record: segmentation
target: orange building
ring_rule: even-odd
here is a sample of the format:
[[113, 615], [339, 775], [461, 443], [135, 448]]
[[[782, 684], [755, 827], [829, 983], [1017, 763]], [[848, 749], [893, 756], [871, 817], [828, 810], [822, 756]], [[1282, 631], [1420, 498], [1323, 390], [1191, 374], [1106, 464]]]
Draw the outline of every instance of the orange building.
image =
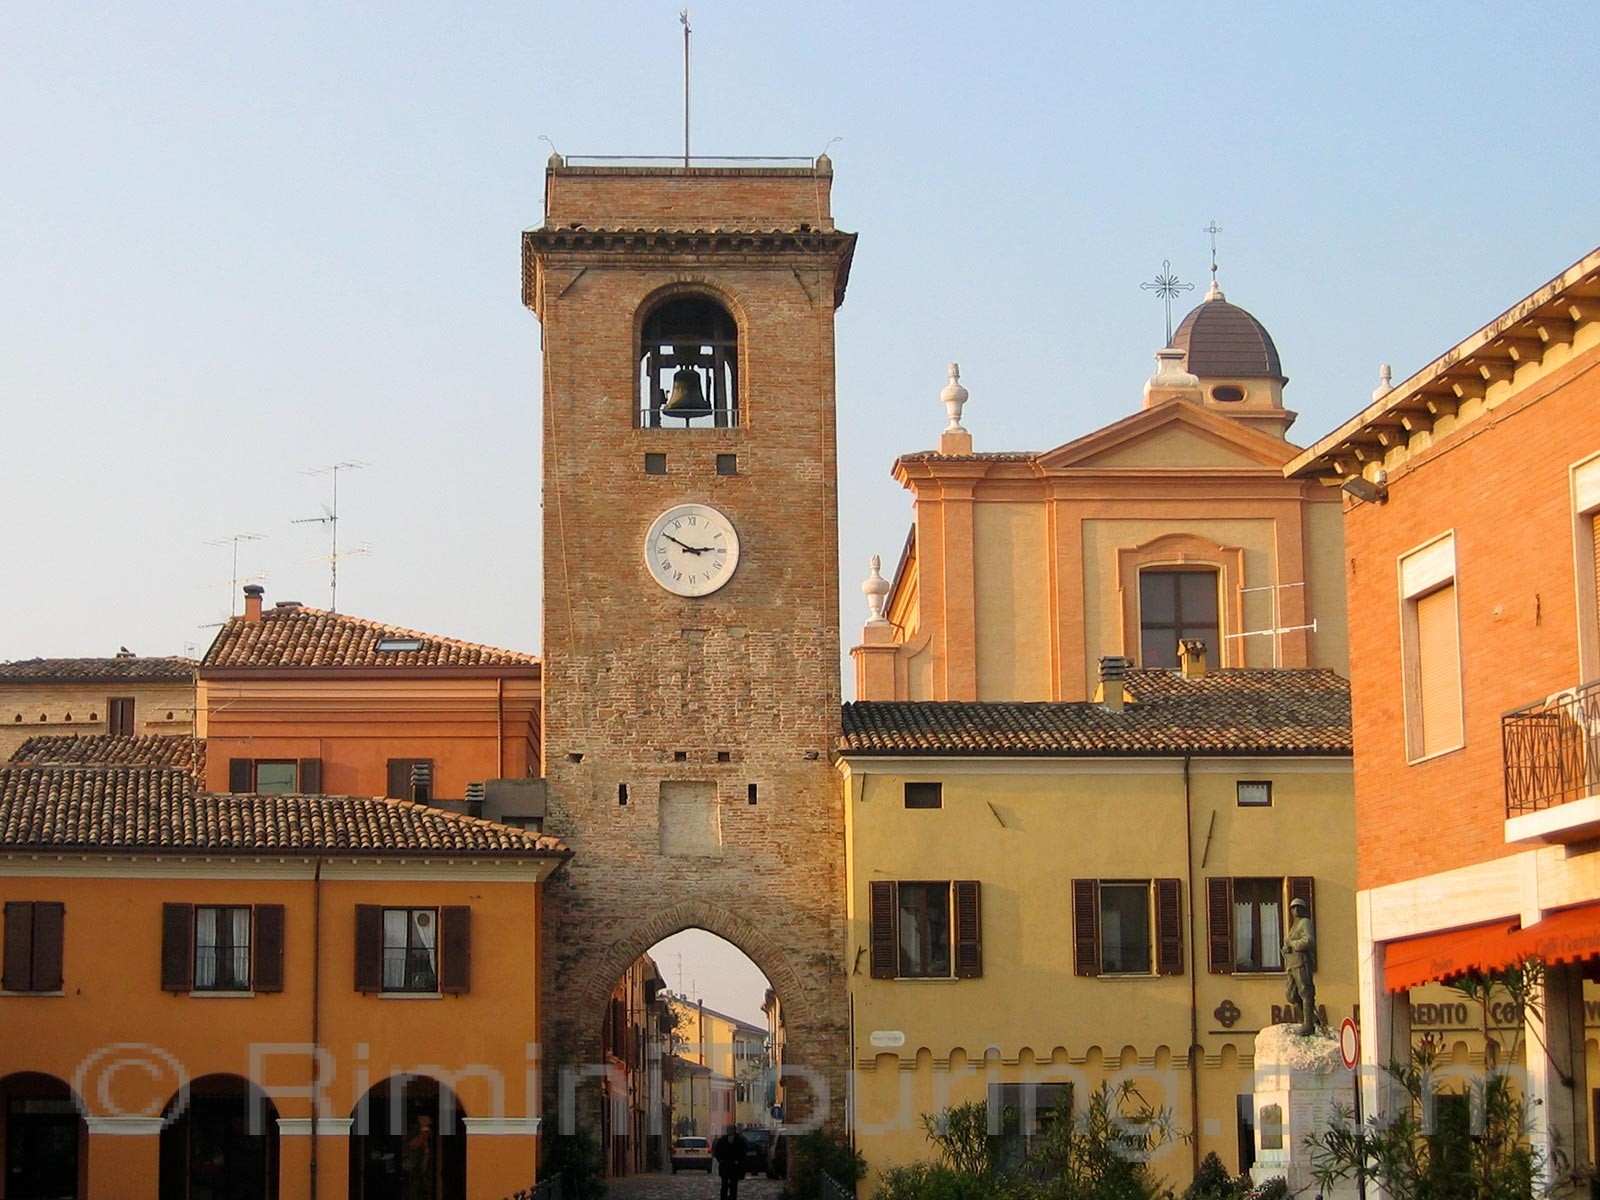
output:
[[665, 985], [655, 961], [643, 954], [630, 965], [611, 996], [601, 1034], [601, 1053], [607, 1076], [602, 1082], [601, 1137], [608, 1174], [616, 1176], [657, 1169], [668, 1163], [671, 1119], [670, 1075], [667, 1065], [671, 1050], [667, 1027], [667, 1006], [663, 996]]
[[1267, 329], [1213, 286], [1205, 300], [1184, 319], [1145, 386], [1142, 410], [1046, 452], [977, 452], [960, 416], [969, 397], [954, 366], [941, 398], [949, 419], [936, 450], [900, 456], [893, 474], [915, 497], [914, 525], [891, 582], [881, 577], [876, 559], [864, 588], [874, 609], [854, 656], [857, 700], [1083, 701], [1094, 693], [1100, 656], [1125, 655], [1142, 667], [1176, 667], [1179, 641], [1201, 638], [1211, 667], [1346, 667], [1338, 504], [1323, 488], [1284, 476], [1282, 467], [1298, 450], [1284, 435], [1296, 415], [1282, 407], [1286, 378]]
[[[361, 795], [465, 803], [472, 784], [538, 777], [540, 661], [532, 655], [468, 643], [293, 604], [264, 609], [262, 587], [246, 586], [245, 612], [224, 625], [199, 667], [199, 733], [207, 745], [206, 786], [215, 792], [289, 792]], [[507, 804], [491, 800], [488, 812], [509, 817]]]
[[400, 1200], [407, 1173], [425, 1177], [440, 1200], [506, 1196], [533, 1183], [541, 1118], [537, 1059], [541, 883], [568, 855], [555, 839], [403, 801], [304, 795], [215, 795], [197, 791], [188, 769], [126, 765], [0, 766], [0, 900], [4, 900], [4, 970], [0, 985], [0, 1194], [10, 1200], [34, 1197], [206, 1197]]
[[1344, 488], [1358, 832], [1358, 912], [1364, 1054], [1374, 1065], [1408, 1057], [1412, 988], [1537, 955], [1546, 964], [1542, 993], [1519, 1021], [1541, 1136], [1575, 1162], [1592, 1160], [1590, 1086], [1600, 1080], [1596, 1043], [1585, 1031], [1583, 981], [1600, 969], [1600, 411], [1600, 251], [1595, 251], [1391, 390], [1383, 387], [1362, 412], [1288, 464], [1289, 477]]

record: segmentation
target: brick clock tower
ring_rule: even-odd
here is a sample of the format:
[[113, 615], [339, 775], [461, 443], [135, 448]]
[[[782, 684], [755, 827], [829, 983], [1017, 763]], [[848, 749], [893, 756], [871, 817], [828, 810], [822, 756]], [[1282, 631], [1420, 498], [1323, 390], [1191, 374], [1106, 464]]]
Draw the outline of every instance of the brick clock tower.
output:
[[[823, 1085], [829, 1118], [841, 1119], [848, 1054], [844, 962], [845, 889], [841, 785], [832, 763], [840, 715], [833, 313], [843, 298], [856, 236], [836, 230], [830, 213], [831, 164], [826, 157], [771, 165], [727, 167], [586, 165], [552, 156], [546, 175], [545, 225], [523, 235], [524, 298], [543, 326], [543, 759], [549, 808], [545, 827], [575, 850], [573, 861], [545, 887], [544, 996], [547, 1097], [562, 1067], [596, 1065], [607, 999], [629, 963], [662, 937], [696, 926], [728, 939], [752, 958], [772, 982], [786, 1022], [786, 1061]], [[817, 1085], [791, 1073], [784, 1092], [791, 1121], [817, 1109]]]

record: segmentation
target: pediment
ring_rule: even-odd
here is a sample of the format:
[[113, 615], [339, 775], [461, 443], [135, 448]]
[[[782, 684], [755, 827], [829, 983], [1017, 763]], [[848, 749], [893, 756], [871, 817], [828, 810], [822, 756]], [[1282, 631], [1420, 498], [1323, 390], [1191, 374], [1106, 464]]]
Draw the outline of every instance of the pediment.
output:
[[1215, 469], [1219, 470], [1260, 469], [1280, 470], [1299, 450], [1294, 445], [1178, 398], [1145, 410], [1042, 454], [1038, 463], [1048, 471], [1071, 469]]

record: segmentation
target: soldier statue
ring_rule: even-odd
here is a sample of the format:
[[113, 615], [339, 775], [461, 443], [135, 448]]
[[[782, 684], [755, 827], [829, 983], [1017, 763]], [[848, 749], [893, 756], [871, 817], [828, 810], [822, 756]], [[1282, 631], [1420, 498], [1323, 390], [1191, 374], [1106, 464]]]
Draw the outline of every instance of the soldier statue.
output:
[[1310, 1036], [1315, 1030], [1317, 1020], [1314, 975], [1316, 968], [1316, 938], [1314, 926], [1309, 916], [1309, 907], [1305, 899], [1295, 898], [1290, 903], [1291, 924], [1284, 946], [1284, 963], [1286, 974], [1286, 996], [1290, 1006], [1302, 1005], [1302, 1022], [1296, 1032], [1301, 1036]]

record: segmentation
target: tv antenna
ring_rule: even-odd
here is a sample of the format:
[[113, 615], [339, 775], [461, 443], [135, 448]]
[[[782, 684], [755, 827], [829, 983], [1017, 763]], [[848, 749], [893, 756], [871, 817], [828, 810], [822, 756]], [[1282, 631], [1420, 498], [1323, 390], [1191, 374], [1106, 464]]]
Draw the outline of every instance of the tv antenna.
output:
[[211, 546], [231, 545], [231, 575], [227, 581], [216, 581], [201, 586], [208, 587], [219, 586], [225, 582], [229, 585], [231, 594], [230, 607], [230, 617], [236, 614], [237, 598], [240, 584], [248, 582], [264, 582], [268, 576], [265, 571], [241, 577], [238, 570], [239, 543], [246, 541], [263, 540], [266, 535], [250, 532], [240, 532], [220, 538], [207, 540], [205, 544]]
[[310, 476], [325, 475], [331, 476], [331, 504], [323, 506], [324, 516], [291, 520], [295, 524], [321, 524], [326, 526], [330, 533], [331, 548], [329, 554], [301, 560], [302, 563], [325, 561], [330, 565], [330, 611], [337, 612], [337, 583], [338, 563], [341, 558], [370, 552], [367, 545], [340, 553], [338, 546], [338, 480], [340, 472], [364, 468], [370, 464], [358, 459], [305, 469], [302, 474]]
[[1287, 589], [1306, 586], [1303, 581], [1287, 583], [1272, 584], [1240, 589], [1240, 594], [1268, 591], [1272, 593], [1272, 627], [1225, 635], [1225, 640], [1262, 636], [1271, 636], [1273, 653], [1272, 666], [1277, 669], [1281, 664], [1281, 639], [1283, 634], [1302, 631], [1319, 632], [1316, 619], [1306, 624], [1287, 626], [1281, 625], [1281, 592]]

